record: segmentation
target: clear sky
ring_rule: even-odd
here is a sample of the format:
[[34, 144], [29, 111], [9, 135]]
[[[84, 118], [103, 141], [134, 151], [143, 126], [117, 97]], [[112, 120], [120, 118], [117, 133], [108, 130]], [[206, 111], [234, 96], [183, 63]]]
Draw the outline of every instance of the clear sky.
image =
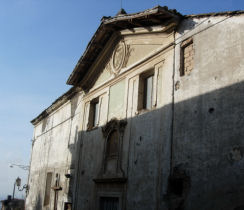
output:
[[[28, 165], [30, 157], [31, 143], [33, 128], [30, 121], [55, 100], [59, 96], [70, 88], [65, 83], [68, 77], [92, 36], [99, 25], [102, 16], [113, 16], [120, 10], [120, 0], [33, 0], [0, 0], [0, 117], [0, 199], [12, 193], [14, 181], [19, 175], [23, 180], [25, 185], [27, 177], [27, 172], [18, 168], [10, 168], [8, 164], [13, 163]], [[176, 9], [183, 14], [192, 14], [223, 11], [238, 10], [244, 10], [244, 0], [147, 0], [123, 0], [123, 7], [128, 13], [141, 11], [155, 6], [159, 4], [162, 6], [166, 5], [171, 9]], [[20, 192], [17, 196], [21, 197]]]

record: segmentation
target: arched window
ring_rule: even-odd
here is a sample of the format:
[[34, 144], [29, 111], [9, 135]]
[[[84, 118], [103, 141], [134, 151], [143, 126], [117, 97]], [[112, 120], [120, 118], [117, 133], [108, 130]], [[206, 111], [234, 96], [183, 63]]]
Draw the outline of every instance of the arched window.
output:
[[109, 158], [117, 157], [118, 155], [119, 139], [118, 132], [116, 130], [112, 131], [109, 135], [107, 140], [107, 144], [106, 157]]

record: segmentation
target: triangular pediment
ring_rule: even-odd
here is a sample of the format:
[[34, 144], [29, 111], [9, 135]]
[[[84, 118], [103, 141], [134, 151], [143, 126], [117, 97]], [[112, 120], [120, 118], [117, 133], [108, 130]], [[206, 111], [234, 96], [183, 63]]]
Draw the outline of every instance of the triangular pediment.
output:
[[111, 39], [111, 40], [104, 49], [101, 54], [93, 65], [88, 74], [83, 79], [81, 83], [85, 90], [97, 88], [103, 84], [116, 77], [134, 65], [139, 62], [147, 59], [152, 54], [168, 44], [173, 41], [173, 36], [172, 32], [159, 32], [159, 29], [163, 30], [163, 28], [158, 26], [153, 28], [154, 31], [148, 31], [148, 29], [144, 29], [144, 33], [136, 28], [134, 32], [125, 30], [121, 31], [121, 35], [119, 37]]
[[[67, 84], [81, 87], [84, 89], [91, 85], [86, 83], [87, 79], [91, 73], [96, 72], [96, 76], [102, 72], [105, 72], [101, 65], [98, 73], [97, 68], [94, 72], [94, 67], [96, 63], [100, 63], [99, 59], [105, 50], [106, 46], [108, 46], [110, 42], [119, 44], [117, 40], [110, 41], [114, 38], [111, 38], [115, 36], [122, 38], [120, 41], [125, 37], [128, 37], [128, 34], [139, 35], [146, 34], [144, 30], [151, 34], [155, 31], [153, 31], [155, 26], [160, 26], [166, 29], [173, 28], [177, 26], [182, 16], [175, 10], [170, 10], [166, 7], [157, 6], [151, 9], [145, 10], [145, 11], [132, 14], [120, 14], [114, 17], [102, 17], [101, 23], [88, 45], [85, 51], [81, 57], [67, 81]], [[140, 54], [147, 53], [146, 51], [151, 51], [155, 49], [158, 43], [152, 43], [148, 42], [145, 44], [141, 44], [143, 49], [144, 50], [140, 50], [139, 42], [132, 52], [137, 55], [139, 60]], [[124, 68], [125, 64], [128, 65], [132, 64], [135, 61], [130, 59], [137, 57], [131, 55], [126, 61], [126, 56], [123, 62], [115, 59], [113, 64], [115, 68], [113, 68], [117, 71], [118, 68]], [[120, 46], [115, 45], [110, 47], [114, 52], [114, 57], [118, 57], [123, 49], [125, 49]], [[124, 39], [126, 48], [132, 46], [137, 44], [127, 43], [127, 40]], [[107, 56], [113, 56], [113, 51], [112, 54], [105, 55], [105, 60], [107, 60]], [[106, 66], [105, 61], [103, 61], [104, 68]], [[95, 78], [99, 81], [101, 79]]]

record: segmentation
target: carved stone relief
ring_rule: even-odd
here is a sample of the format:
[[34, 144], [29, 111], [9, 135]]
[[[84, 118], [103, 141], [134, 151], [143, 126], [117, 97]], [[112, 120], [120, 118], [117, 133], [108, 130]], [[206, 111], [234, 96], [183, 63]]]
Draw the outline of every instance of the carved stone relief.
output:
[[120, 42], [116, 47], [113, 54], [112, 64], [113, 68], [113, 71], [116, 72], [120, 70], [123, 64], [125, 56], [126, 50], [125, 44], [124, 42]]

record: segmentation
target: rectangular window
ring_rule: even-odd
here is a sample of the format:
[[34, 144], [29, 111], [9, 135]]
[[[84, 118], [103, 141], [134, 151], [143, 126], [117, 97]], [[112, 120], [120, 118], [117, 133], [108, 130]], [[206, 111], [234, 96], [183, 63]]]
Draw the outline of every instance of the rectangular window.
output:
[[119, 210], [119, 198], [117, 197], [100, 197], [100, 206], [99, 210]]
[[153, 105], [153, 101], [154, 81], [154, 72], [150, 71], [145, 73], [141, 75], [140, 74], [139, 87], [138, 104], [138, 110], [146, 109], [148, 110], [152, 109]]
[[180, 72], [180, 76], [189, 75], [193, 69], [194, 63], [193, 55], [194, 55], [193, 43], [193, 39], [191, 38], [189, 39], [188, 39], [181, 44], [181, 63]]
[[50, 202], [51, 185], [52, 179], [52, 174], [50, 171], [48, 174], [47, 172], [46, 182], [45, 193], [44, 202], [44, 206], [48, 205]]
[[100, 103], [96, 102], [93, 104], [93, 110], [94, 108], [93, 112], [94, 110], [93, 123], [93, 127], [95, 127], [98, 123], [98, 118], [99, 104]]
[[99, 98], [95, 98], [97, 99], [92, 100], [90, 104], [89, 120], [88, 127], [90, 129], [97, 126], [99, 122]]
[[150, 109], [152, 108], [153, 94], [153, 75], [149, 76], [144, 79], [144, 94], [143, 98], [144, 98], [143, 104], [143, 108], [146, 109]]

